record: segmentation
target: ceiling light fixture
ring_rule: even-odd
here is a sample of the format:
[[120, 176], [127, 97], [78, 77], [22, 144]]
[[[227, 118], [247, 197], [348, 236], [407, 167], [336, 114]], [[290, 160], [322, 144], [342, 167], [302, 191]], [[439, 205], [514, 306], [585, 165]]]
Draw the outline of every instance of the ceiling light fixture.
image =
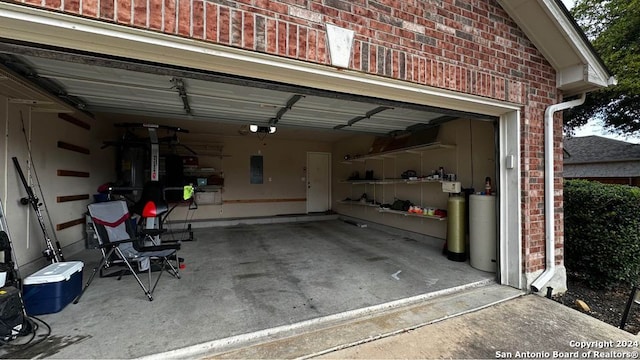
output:
[[250, 125], [249, 126], [249, 130], [253, 133], [257, 133], [272, 134], [276, 132], [276, 127], [274, 126], [261, 126], [253, 124], [252, 124]]

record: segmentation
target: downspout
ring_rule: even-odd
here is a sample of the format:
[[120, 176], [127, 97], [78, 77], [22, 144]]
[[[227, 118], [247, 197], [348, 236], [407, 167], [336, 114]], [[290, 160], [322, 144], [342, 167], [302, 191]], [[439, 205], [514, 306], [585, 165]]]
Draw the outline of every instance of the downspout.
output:
[[586, 97], [586, 93], [583, 93], [579, 99], [574, 100], [551, 105], [545, 110], [544, 120], [545, 134], [545, 233], [545, 269], [542, 274], [535, 279], [531, 285], [532, 291], [537, 292], [555, 275], [555, 231], [554, 222], [555, 218], [554, 197], [555, 190], [554, 187], [554, 134], [553, 119], [556, 112], [565, 110], [584, 104]]

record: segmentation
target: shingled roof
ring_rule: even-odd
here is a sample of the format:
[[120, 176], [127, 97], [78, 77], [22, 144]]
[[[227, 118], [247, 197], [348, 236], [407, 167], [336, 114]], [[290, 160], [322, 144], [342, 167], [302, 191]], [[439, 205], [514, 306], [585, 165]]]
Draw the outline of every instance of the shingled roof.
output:
[[588, 136], [584, 137], [566, 138], [564, 141], [564, 178], [597, 178], [636, 177], [640, 176], [640, 145], [598, 136]]
[[564, 142], [565, 157], [564, 164], [575, 164], [590, 163], [620, 161], [640, 160], [640, 145], [598, 136], [588, 136], [584, 137], [565, 138]]

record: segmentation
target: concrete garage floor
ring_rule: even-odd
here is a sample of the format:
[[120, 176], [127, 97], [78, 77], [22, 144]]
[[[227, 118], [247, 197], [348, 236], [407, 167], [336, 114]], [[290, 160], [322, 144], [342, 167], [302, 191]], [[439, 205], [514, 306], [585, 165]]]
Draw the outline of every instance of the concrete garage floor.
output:
[[[154, 301], [149, 302], [133, 278], [129, 275], [118, 281], [114, 278], [96, 278], [79, 303], [69, 305], [59, 313], [39, 316], [51, 326], [52, 331], [47, 341], [17, 353], [14, 348], [0, 347], [2, 357], [36, 358], [135, 358], [188, 347], [217, 351], [230, 346], [238, 346], [281, 331], [304, 331], [304, 325], [314, 325], [326, 319], [331, 321], [362, 316], [368, 312], [419, 302], [438, 294], [448, 293], [451, 289], [492, 283], [496, 275], [472, 269], [468, 264], [449, 261], [441, 253], [443, 241], [424, 237], [412, 238], [405, 233], [382, 227], [359, 227], [335, 219], [322, 221], [302, 221], [195, 229], [196, 242], [184, 242], [180, 255], [187, 262], [180, 281], [165, 273], [154, 292]], [[97, 250], [86, 250], [71, 260], [85, 260], [84, 282], [99, 259]], [[181, 357], [179, 351], [171, 355]]]

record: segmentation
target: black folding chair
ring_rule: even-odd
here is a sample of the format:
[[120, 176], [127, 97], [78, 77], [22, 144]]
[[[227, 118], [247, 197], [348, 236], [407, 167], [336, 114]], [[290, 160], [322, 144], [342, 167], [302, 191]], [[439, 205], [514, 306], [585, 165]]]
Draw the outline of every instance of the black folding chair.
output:
[[[171, 263], [171, 259], [178, 259], [177, 252], [180, 248], [180, 244], [145, 245], [144, 237], [138, 238], [135, 234], [126, 202], [121, 200], [107, 202], [95, 203], [88, 205], [89, 214], [93, 220], [100, 249], [104, 249], [102, 258], [98, 266], [94, 270], [81, 293], [73, 303], [77, 303], [84, 292], [90, 285], [98, 271], [102, 272], [103, 268], [116, 256], [127, 268], [121, 270], [118, 279], [127, 272], [132, 274], [150, 301], [153, 300], [153, 293], [164, 271], [169, 271], [175, 278], [180, 278], [179, 269], [179, 263], [175, 266]], [[159, 264], [160, 271], [152, 287], [152, 267]], [[148, 287], [143, 283], [137, 273], [148, 272]]]

